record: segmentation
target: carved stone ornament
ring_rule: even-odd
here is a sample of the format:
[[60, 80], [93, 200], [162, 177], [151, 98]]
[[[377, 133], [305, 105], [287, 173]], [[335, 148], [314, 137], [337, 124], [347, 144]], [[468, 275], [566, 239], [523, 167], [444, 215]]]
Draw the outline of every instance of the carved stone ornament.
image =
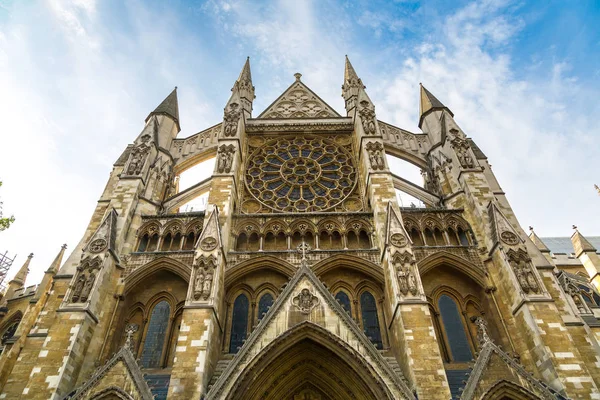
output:
[[390, 241], [394, 246], [399, 247], [405, 247], [408, 242], [407, 238], [403, 234], [399, 233], [395, 233], [391, 235], [390, 240]]
[[150, 139], [150, 135], [144, 135], [140, 138], [142, 143], [132, 149], [128, 166], [126, 171], [128, 175], [138, 175], [142, 172], [150, 147], [146, 144]]
[[450, 141], [452, 146], [455, 151], [460, 164], [464, 168], [474, 168], [475, 166], [474, 160], [470, 152], [470, 146], [466, 139], [460, 137], [459, 131], [455, 129], [451, 129], [450, 132], [453, 137]]
[[375, 116], [375, 112], [367, 107], [370, 105], [367, 101], [364, 100], [360, 102], [362, 107], [359, 113], [362, 123], [363, 128], [365, 135], [375, 135], [376, 133]]
[[217, 246], [217, 241], [215, 238], [211, 237], [205, 237], [200, 244], [201, 249], [205, 251], [210, 251], [214, 250]]
[[297, 296], [292, 299], [294, 306], [298, 308], [301, 312], [305, 314], [309, 314], [315, 306], [316, 307], [319, 303], [319, 298], [312, 294], [308, 288], [304, 288]]
[[383, 145], [379, 142], [370, 142], [366, 144], [366, 150], [367, 150], [371, 167], [374, 170], [385, 170], [385, 162], [383, 154]]
[[237, 108], [240, 106], [236, 103], [231, 103], [229, 106], [229, 110], [225, 112], [224, 117], [223, 129], [223, 133], [225, 137], [232, 137], [237, 134], [238, 122], [241, 115], [241, 111]]
[[231, 172], [233, 161], [233, 156], [235, 153], [235, 147], [232, 145], [221, 145], [218, 152], [217, 157], [217, 169], [219, 173], [227, 173]]
[[139, 328], [139, 324], [128, 324], [125, 330], [126, 337], [125, 346], [126, 346], [132, 351], [134, 351], [134, 346], [133, 335], [137, 332]]
[[214, 276], [215, 262], [214, 258], [211, 257], [207, 259], [201, 257], [197, 262], [196, 270], [194, 279], [193, 296], [194, 300], [206, 300], [210, 297], [212, 290], [212, 284]]
[[417, 282], [413, 270], [414, 258], [409, 252], [394, 255], [393, 262], [396, 268], [399, 287], [400, 292], [405, 296], [409, 294], [409, 293], [415, 296], [419, 293]]
[[89, 246], [89, 251], [92, 253], [99, 253], [106, 249], [106, 248], [108, 244], [106, 240], [101, 238], [99, 238], [92, 241]]
[[513, 233], [509, 231], [505, 231], [500, 234], [500, 236], [501, 240], [508, 245], [516, 245], [520, 242], [518, 236]]
[[518, 252], [510, 250], [508, 254], [509, 262], [523, 291], [527, 294], [531, 292], [536, 293], [540, 292], [540, 287], [532, 268], [531, 260], [525, 251], [519, 248]]

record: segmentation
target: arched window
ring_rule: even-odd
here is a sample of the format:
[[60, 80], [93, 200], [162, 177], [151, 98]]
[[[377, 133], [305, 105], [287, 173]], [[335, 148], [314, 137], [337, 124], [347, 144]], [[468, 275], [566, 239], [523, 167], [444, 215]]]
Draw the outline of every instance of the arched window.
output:
[[363, 326], [363, 330], [368, 338], [369, 338], [378, 349], [382, 349], [383, 346], [380, 329], [375, 298], [373, 296], [370, 292], [363, 292], [361, 296], [361, 309]]
[[171, 245], [172, 237], [171, 233], [168, 233], [163, 239], [163, 241], [161, 247], [161, 251], [169, 251]]
[[424, 232], [425, 234], [425, 245], [428, 246], [434, 246], [435, 244], [435, 242], [433, 234], [429, 228], [426, 228]]
[[260, 248], [260, 240], [258, 234], [254, 231], [250, 236], [248, 240], [248, 246], [247, 250], [250, 251], [258, 251]]
[[437, 246], [442, 246], [446, 245], [446, 242], [442, 233], [438, 228], [435, 228], [434, 233], [435, 241]]
[[14, 336], [14, 335], [20, 323], [21, 319], [20, 317], [9, 323], [9, 324], [2, 333], [0, 340], [1, 340], [1, 345], [4, 346], [7, 340]]
[[465, 231], [461, 230], [463, 229], [459, 227], [457, 231], [458, 231], [459, 240], [461, 245], [464, 246], [468, 246], [470, 245], [469, 240]]
[[170, 251], [177, 251], [180, 249], [182, 236], [180, 233], [176, 233], [173, 239], [172, 243], [170, 247]]
[[294, 250], [302, 243], [302, 236], [300, 232], [295, 232], [293, 233], [291, 243], [293, 251]]
[[447, 232], [450, 241], [450, 245], [453, 245], [458, 246], [459, 244], [458, 238], [455, 231], [451, 228], [449, 228]]
[[237, 239], [236, 246], [236, 250], [239, 251], [247, 251], [248, 239], [246, 234], [245, 233], [241, 233], [238, 237]]
[[423, 246], [424, 244], [422, 237], [420, 233], [416, 228], [412, 228], [410, 232], [411, 239], [412, 241], [415, 246]]
[[260, 321], [268, 311], [274, 302], [273, 297], [270, 293], [266, 293], [260, 298], [258, 306], [258, 321]]
[[241, 293], [234, 301], [230, 341], [229, 352], [232, 353], [237, 353], [238, 349], [242, 347], [247, 334], [249, 304], [247, 296]]
[[459, 310], [455, 301], [447, 295], [442, 295], [439, 300], [438, 304], [451, 355], [452, 361], [459, 362], [467, 362], [471, 361], [473, 357]]
[[159, 235], [158, 234], [154, 234], [150, 239], [149, 243], [146, 249], [146, 251], [153, 252], [153, 251], [157, 251], [158, 243], [159, 239]]
[[143, 368], [160, 368], [163, 350], [165, 342], [168, 326], [170, 314], [170, 306], [168, 302], [164, 300], [158, 303], [152, 311], [145, 338], [144, 345], [140, 361]]
[[347, 294], [343, 291], [339, 291], [335, 296], [336, 300], [341, 304], [343, 308], [347, 313], [351, 315], [351, 303], [349, 298]]
[[324, 250], [328, 250], [332, 248], [331, 241], [331, 237], [327, 231], [325, 230], [324, 230], [320, 233], [319, 238], [319, 248]]
[[348, 231], [346, 236], [347, 238], [347, 248], [350, 249], [356, 249], [360, 248], [359, 245], [358, 237], [354, 231]]
[[272, 232], [268, 232], [264, 238], [263, 247], [263, 249], [267, 251], [276, 249], [276, 241], [275, 236]]
[[185, 239], [183, 250], [193, 250], [195, 242], [195, 236], [194, 232], [189, 232]]
[[342, 237], [340, 233], [336, 231], [334, 231], [331, 236], [331, 248], [334, 249], [341, 249], [343, 248], [342, 243]]
[[146, 233], [140, 240], [137, 252], [144, 252], [148, 246], [149, 238], [148, 234]]
[[361, 230], [359, 234], [359, 239], [358, 237], [359, 243], [359, 248], [361, 248], [366, 249], [371, 248], [370, 238], [367, 232], [363, 230]]

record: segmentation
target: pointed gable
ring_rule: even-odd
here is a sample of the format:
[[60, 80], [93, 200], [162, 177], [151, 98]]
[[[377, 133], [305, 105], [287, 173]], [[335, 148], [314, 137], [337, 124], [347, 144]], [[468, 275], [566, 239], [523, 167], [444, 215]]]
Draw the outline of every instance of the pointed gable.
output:
[[295, 118], [340, 118], [341, 116], [331, 107], [326, 103], [300, 80], [301, 74], [297, 73], [295, 82], [287, 88], [285, 92], [261, 113], [257, 118], [272, 119]]
[[512, 225], [496, 205], [491, 201], [488, 206], [488, 212], [490, 220], [491, 230], [491, 237], [495, 245], [501, 242], [511, 246], [522, 244], [524, 241], [518, 234]]
[[207, 398], [216, 399], [227, 398], [235, 390], [235, 386], [247, 368], [263, 356], [273, 343], [285, 339], [293, 331], [306, 329], [321, 333], [351, 350], [355, 357], [359, 358], [369, 365], [390, 394], [396, 398], [414, 399], [414, 396], [401, 376], [390, 367], [383, 357], [350, 316], [342, 307], [308, 266], [304, 258], [301, 266], [256, 328], [247, 339], [243, 346], [207, 394]]
[[103, 251], [110, 250], [115, 251], [115, 246], [117, 222], [117, 213], [115, 209], [111, 207], [101, 224], [91, 237], [86, 245], [83, 249], [84, 252], [99, 253]]
[[[112, 357], [109, 359], [105, 365], [97, 369], [87, 381], [72, 395], [65, 397], [65, 399], [73, 400], [103, 398], [102, 396], [108, 396], [105, 398], [117, 398], [141, 400], [151, 400], [154, 398], [133, 355], [126, 344]], [[111, 393], [115, 397], [110, 397]]]

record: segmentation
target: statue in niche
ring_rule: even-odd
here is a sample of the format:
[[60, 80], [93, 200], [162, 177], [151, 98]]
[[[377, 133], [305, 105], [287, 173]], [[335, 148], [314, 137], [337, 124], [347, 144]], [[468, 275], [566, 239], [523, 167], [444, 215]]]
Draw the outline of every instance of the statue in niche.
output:
[[401, 267], [400, 269], [399, 267], [398, 274], [399, 288], [402, 294], [404, 295], [408, 294], [409, 288], [408, 282], [410, 273], [406, 269]]
[[378, 142], [370, 142], [366, 144], [366, 149], [368, 153], [370, 163], [373, 170], [385, 170], [385, 161], [382, 154], [383, 148], [382, 144]]
[[464, 168], [474, 168], [475, 164], [473, 158], [470, 153], [470, 146], [468, 142], [464, 138], [460, 137], [459, 131], [455, 129], [451, 129], [450, 132], [453, 137], [450, 141], [453, 149], [454, 149], [460, 164]]
[[365, 100], [360, 102], [362, 109], [358, 112], [361, 118], [363, 129], [366, 135], [373, 135], [376, 133], [375, 116], [375, 112], [368, 108], [369, 102]]
[[212, 288], [213, 274], [211, 270], [207, 271], [203, 286], [202, 295], [203, 299], [206, 300], [208, 299], [211, 293]]
[[225, 137], [232, 137], [236, 135], [237, 131], [238, 123], [241, 113], [238, 109], [238, 103], [231, 103], [229, 107], [231, 109], [225, 113], [224, 118], [224, 125], [223, 132]]
[[415, 276], [413, 274], [409, 273], [408, 280], [408, 288], [412, 295], [417, 295], [417, 284]]
[[127, 170], [127, 175], [136, 175], [140, 174], [143, 168], [149, 148], [146, 144], [150, 139], [150, 136], [146, 134], [141, 137], [141, 144], [133, 148], [131, 152], [130, 161]]
[[86, 280], [85, 275], [81, 274], [75, 284], [72, 295], [71, 302], [75, 303], [79, 302], [80, 296], [81, 298], [82, 291], [86, 282]]
[[217, 169], [219, 173], [228, 173], [231, 171], [233, 160], [233, 155], [235, 151], [235, 147], [232, 145], [223, 145], [219, 148], [218, 157], [218, 162]]
[[88, 300], [90, 294], [95, 280], [95, 275], [92, 271], [89, 275], [85, 282], [85, 284], [81, 293], [80, 302], [84, 302]]
[[418, 294], [418, 288], [416, 278], [412, 270], [411, 264], [415, 264], [411, 254], [405, 251], [402, 255], [398, 255], [394, 257], [394, 264], [398, 266], [397, 269], [397, 275], [399, 286], [400, 292], [405, 296], [409, 293], [415, 296]]
[[195, 300], [199, 300], [201, 298], [204, 286], [204, 283], [206, 279], [206, 277], [202, 268], [198, 268], [194, 284], [194, 298]]

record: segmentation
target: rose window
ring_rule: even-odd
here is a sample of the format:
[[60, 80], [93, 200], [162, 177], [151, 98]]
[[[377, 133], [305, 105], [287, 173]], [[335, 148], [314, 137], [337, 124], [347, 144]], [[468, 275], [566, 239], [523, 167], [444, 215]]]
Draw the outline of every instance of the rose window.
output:
[[345, 149], [329, 139], [311, 136], [283, 137], [267, 141], [264, 145], [253, 152], [249, 159], [245, 182], [252, 196], [266, 206], [279, 211], [324, 211], [341, 203], [352, 191], [356, 183], [356, 172], [350, 155]]

